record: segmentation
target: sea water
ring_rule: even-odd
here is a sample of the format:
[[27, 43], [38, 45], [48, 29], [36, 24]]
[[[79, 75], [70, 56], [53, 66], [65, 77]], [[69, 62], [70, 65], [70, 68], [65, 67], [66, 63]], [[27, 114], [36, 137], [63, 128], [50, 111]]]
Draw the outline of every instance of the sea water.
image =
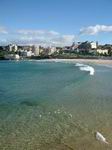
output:
[[[92, 64], [82, 64], [88, 66], [94, 70], [94, 74], [91, 76], [89, 71], [86, 68], [85, 71], [80, 69], [81, 65], [74, 63], [61, 62], [29, 61], [1, 61], [0, 64], [0, 149], [11, 150], [71, 150], [99, 150], [112, 149], [111, 143], [112, 143], [112, 76], [112, 70], [111, 66], [103, 66]], [[103, 134], [110, 144], [108, 145], [101, 143], [95, 139], [94, 133], [97, 131]]]

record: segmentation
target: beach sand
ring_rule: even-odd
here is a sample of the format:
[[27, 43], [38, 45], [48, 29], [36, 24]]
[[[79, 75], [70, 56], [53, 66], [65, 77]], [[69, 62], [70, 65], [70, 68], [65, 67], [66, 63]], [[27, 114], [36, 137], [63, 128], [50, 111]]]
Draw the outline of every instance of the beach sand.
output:
[[35, 60], [38, 61], [51, 62], [66, 62], [79, 63], [90, 63], [95, 64], [104, 65], [107, 66], [105, 65], [109, 66], [107, 65], [111, 66], [112, 64], [112, 60], [107, 59], [109, 60], [105, 59], [46, 59], [42, 60]]
[[108, 60], [98, 59], [77, 59], [79, 60], [75, 59], [72, 61], [76, 62], [79, 62], [92, 63], [106, 65], [112, 65], [112, 60]]

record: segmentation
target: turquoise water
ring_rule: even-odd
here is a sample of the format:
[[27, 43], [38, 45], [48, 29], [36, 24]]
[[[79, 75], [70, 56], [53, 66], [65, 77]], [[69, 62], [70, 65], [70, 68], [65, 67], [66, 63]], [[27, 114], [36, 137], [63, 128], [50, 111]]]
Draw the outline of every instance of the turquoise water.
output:
[[82, 150], [112, 149], [110, 145], [106, 145], [101, 143], [95, 139], [94, 134], [95, 131], [99, 131], [107, 138], [110, 143], [112, 143], [112, 118], [112, 81], [111, 83], [112, 75], [112, 68], [93, 64], [89, 64], [96, 70], [94, 76], [91, 76], [87, 71], [82, 71], [72, 63], [47, 62], [27, 61], [1, 61], [0, 64], [0, 149], [13, 150], [59, 150], [67, 150], [71, 149]]

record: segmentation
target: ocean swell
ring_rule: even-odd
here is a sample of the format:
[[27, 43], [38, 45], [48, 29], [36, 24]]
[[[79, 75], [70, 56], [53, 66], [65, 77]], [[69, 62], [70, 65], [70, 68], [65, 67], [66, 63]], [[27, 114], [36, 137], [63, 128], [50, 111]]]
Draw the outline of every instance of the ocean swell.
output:
[[90, 73], [90, 75], [94, 75], [95, 71], [94, 68], [88, 65], [85, 65], [80, 63], [76, 63], [75, 67], [76, 66], [80, 68], [79, 69], [82, 71], [86, 71]]

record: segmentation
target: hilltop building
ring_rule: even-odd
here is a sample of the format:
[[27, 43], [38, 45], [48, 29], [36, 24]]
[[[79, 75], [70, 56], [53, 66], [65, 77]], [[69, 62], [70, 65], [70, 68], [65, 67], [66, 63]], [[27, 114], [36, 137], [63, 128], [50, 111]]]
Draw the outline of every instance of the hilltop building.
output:
[[96, 50], [98, 54], [104, 54], [108, 55], [108, 51], [110, 50], [107, 49], [98, 49]]
[[18, 46], [15, 44], [11, 44], [7, 46], [9, 47], [8, 48], [10, 52], [12, 51], [16, 52], [18, 50]]
[[17, 54], [7, 54], [3, 57], [5, 57], [5, 59], [12, 60], [19, 60], [20, 58], [21, 57]]
[[49, 47], [48, 50], [48, 55], [52, 55], [55, 51], [56, 53], [56, 47]]
[[32, 51], [34, 54], [34, 56], [39, 56], [40, 54], [40, 47], [38, 46], [32, 46]]
[[97, 49], [98, 45], [98, 42], [90, 42], [91, 48], [92, 49]]

